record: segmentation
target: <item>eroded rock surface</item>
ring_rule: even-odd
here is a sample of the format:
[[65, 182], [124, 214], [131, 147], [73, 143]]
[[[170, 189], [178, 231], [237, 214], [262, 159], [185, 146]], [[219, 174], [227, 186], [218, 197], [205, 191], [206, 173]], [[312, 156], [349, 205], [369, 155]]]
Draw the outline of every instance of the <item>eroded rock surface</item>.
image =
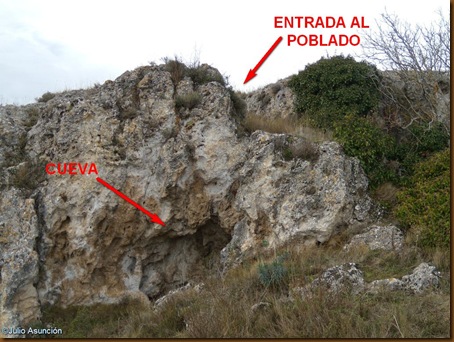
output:
[[[280, 134], [270, 134], [258, 131], [249, 136], [240, 136], [237, 132], [235, 109], [228, 90], [217, 81], [197, 86], [187, 77], [176, 85], [163, 66], [146, 66], [125, 73], [117, 79], [91, 89], [65, 92], [44, 103], [23, 107], [0, 107], [1, 130], [9, 134], [0, 147], [0, 160], [9, 162], [3, 164], [1, 225], [22, 236], [20, 246], [9, 235], [2, 239], [2, 256], [8, 255], [8, 266], [3, 265], [0, 289], [3, 317], [10, 321], [16, 316], [19, 321], [40, 315], [35, 304], [77, 305], [116, 302], [127, 294], [140, 292], [152, 300], [181, 285], [238, 262], [260, 249], [265, 240], [270, 248], [290, 241], [307, 244], [324, 242], [347, 226], [368, 224], [371, 202], [366, 193], [368, 182], [357, 160], [345, 156], [337, 143], [316, 144], [315, 155], [289, 158], [285, 151], [290, 144], [301, 143], [303, 139]], [[69, 162], [96, 163], [99, 175], [46, 175], [43, 166], [50, 162], [59, 163]], [[97, 182], [98, 176], [165, 221], [165, 227], [150, 222], [149, 218]], [[195, 93], [200, 94], [200, 102], [190, 109], [184, 105], [176, 108], [175, 97]], [[11, 153], [20, 153], [16, 161], [11, 159]], [[28, 312], [27, 317], [18, 317], [21, 311]], [[16, 140], [24, 142], [19, 149]], [[26, 119], [32, 113], [34, 120]]]
[[34, 199], [23, 199], [15, 188], [3, 192], [0, 198], [0, 279], [1, 283], [0, 302], [0, 327], [16, 327], [23, 323], [36, 321], [41, 317], [41, 313], [36, 285], [38, 281], [38, 254], [35, 247], [35, 242], [38, 237], [38, 224], [34, 206]]
[[383, 226], [376, 225], [372, 225], [366, 229], [363, 233], [355, 235], [351, 240], [344, 248], [347, 251], [354, 247], [363, 246], [367, 246], [371, 250], [381, 249], [382, 250], [393, 250], [398, 251], [402, 249], [404, 237], [402, 231], [393, 225]]
[[295, 114], [293, 109], [294, 105], [295, 96], [288, 86], [288, 84], [290, 77], [280, 80], [275, 83], [266, 86], [248, 94], [245, 98], [246, 104], [247, 102], [248, 113], [270, 118], [293, 118]]

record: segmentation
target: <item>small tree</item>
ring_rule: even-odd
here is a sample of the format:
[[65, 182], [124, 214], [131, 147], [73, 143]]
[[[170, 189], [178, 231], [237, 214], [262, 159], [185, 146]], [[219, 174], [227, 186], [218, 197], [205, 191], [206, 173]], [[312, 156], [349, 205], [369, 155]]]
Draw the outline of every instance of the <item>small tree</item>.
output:
[[366, 32], [362, 43], [363, 53], [362, 57], [385, 69], [385, 80], [380, 88], [385, 99], [385, 112], [392, 124], [406, 128], [410, 126], [415, 122], [424, 122], [429, 123], [429, 129], [434, 121], [441, 121], [449, 132], [449, 106], [450, 100], [448, 96], [450, 84], [450, 25], [447, 19], [439, 11], [439, 21], [429, 26], [413, 25], [402, 21], [396, 16], [385, 12], [377, 23], [378, 31]]
[[378, 73], [375, 67], [365, 62], [356, 62], [352, 56], [345, 57], [341, 55], [328, 58], [322, 58], [314, 64], [307, 65], [305, 69], [291, 79], [289, 85], [295, 94], [295, 108], [297, 112], [306, 114], [315, 126], [322, 128], [331, 128], [333, 123], [341, 119], [349, 112], [359, 116], [364, 116], [377, 107], [380, 96], [378, 89]]

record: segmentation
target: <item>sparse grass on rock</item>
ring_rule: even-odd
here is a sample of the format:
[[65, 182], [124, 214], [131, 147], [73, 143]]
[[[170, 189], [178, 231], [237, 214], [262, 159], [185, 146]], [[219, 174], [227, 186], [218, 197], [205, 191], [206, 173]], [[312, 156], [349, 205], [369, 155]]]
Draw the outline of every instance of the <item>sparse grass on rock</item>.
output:
[[242, 124], [248, 132], [254, 132], [252, 131], [260, 130], [271, 133], [284, 133], [291, 134], [306, 138], [309, 142], [320, 142], [330, 140], [332, 139], [332, 134], [330, 131], [322, 129], [314, 128], [307, 124], [307, 120], [303, 118], [298, 119], [290, 117], [285, 118], [281, 117], [266, 117], [252, 113], [248, 113], [242, 122]]
[[190, 93], [183, 95], [178, 95], [175, 99], [175, 105], [176, 109], [185, 108], [190, 110], [196, 107], [201, 101], [201, 95], [196, 92], [190, 92]]

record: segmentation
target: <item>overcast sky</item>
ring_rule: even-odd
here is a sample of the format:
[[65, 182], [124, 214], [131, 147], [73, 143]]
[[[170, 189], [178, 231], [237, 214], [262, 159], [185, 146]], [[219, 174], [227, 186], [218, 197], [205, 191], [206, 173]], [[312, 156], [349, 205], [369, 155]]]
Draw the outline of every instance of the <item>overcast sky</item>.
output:
[[[76, 1], [50, 0], [0, 0], [0, 104], [11, 103], [22, 104], [31, 102], [45, 92], [88, 87], [94, 84], [115, 79], [124, 72], [153, 61], [160, 64], [163, 57], [178, 55], [188, 62], [196, 58], [217, 68], [227, 76], [235, 89], [245, 91], [254, 89], [295, 73], [326, 55], [359, 53], [361, 49], [334, 47], [287, 46], [287, 34], [322, 34], [328, 38], [331, 34], [361, 35], [362, 30], [338, 29], [331, 31], [327, 29], [274, 29], [274, 16], [343, 16], [347, 27], [353, 16], [364, 17], [371, 30], [377, 27], [375, 20], [386, 10], [411, 23], [426, 24], [437, 18], [436, 11], [440, 8], [445, 15], [449, 16], [449, 0], [433, 0], [421, 2], [396, 0], [360, 1], [319, 0], [315, 1], [289, 0], [230, 0], [226, 1], [190, 0], [157, 1], [151, 0], [80, 0]], [[249, 70], [255, 66], [280, 35], [285, 38], [258, 71], [258, 76], [243, 87], [243, 82]]]

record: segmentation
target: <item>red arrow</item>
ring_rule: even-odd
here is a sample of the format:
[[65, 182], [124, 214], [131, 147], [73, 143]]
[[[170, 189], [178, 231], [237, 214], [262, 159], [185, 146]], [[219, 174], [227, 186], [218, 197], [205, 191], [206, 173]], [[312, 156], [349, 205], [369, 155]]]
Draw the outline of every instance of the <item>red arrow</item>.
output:
[[248, 82], [257, 75], [256, 73], [261, 66], [270, 55], [273, 51], [279, 44], [281, 42], [283, 38], [280, 36], [266, 53], [255, 67], [254, 69], [250, 69], [246, 78], [243, 84], [245, 84]]
[[135, 202], [119, 191], [102, 179], [98, 177], [95, 179], [100, 183], [119, 196], [128, 202], [148, 216], [150, 217], [152, 222], [165, 226], [165, 223], [157, 216], [159, 215], [153, 214], [151, 213]]

